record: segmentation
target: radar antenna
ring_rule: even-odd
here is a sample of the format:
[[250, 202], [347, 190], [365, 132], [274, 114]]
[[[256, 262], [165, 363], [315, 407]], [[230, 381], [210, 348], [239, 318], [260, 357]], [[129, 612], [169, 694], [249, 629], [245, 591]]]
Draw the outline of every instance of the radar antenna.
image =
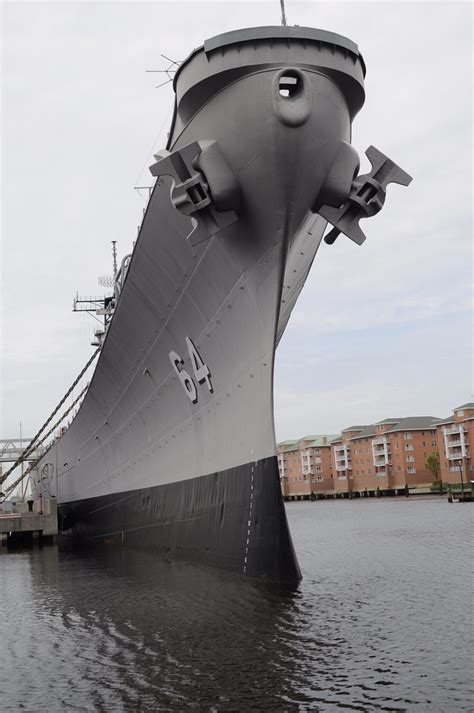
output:
[[172, 76], [179, 68], [183, 61], [175, 61], [163, 54], [161, 55], [166, 61], [170, 63], [168, 67], [164, 69], [156, 70], [144, 70], [148, 73], [159, 73], [166, 74], [167, 79], [155, 88], [158, 88], [172, 82], [174, 77]]
[[112, 248], [113, 270], [113, 275], [110, 276], [106, 275], [99, 276], [98, 281], [98, 285], [105, 287], [114, 287], [117, 273], [117, 250], [116, 246], [117, 242], [116, 240], [111, 240]]
[[98, 277], [98, 284], [103, 287], [107, 287], [109, 288], [113, 287], [115, 283], [115, 279], [113, 276], [103, 275]]
[[116, 240], [112, 240], [112, 245], [113, 265], [113, 275], [115, 279], [117, 272], [117, 252], [116, 245], [117, 241]]

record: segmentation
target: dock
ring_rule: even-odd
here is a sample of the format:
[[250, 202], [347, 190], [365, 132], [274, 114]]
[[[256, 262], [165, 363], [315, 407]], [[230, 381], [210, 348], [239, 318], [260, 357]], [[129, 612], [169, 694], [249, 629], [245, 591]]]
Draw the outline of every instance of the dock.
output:
[[448, 502], [452, 503], [461, 502], [474, 502], [474, 489], [472, 483], [471, 486], [463, 487], [460, 489], [450, 487], [448, 491]]
[[8, 512], [0, 512], [0, 542], [9, 546], [31, 543], [35, 539], [44, 542], [52, 542], [58, 531], [57, 503], [55, 498], [41, 499], [27, 502], [20, 502], [16, 504], [16, 511]]

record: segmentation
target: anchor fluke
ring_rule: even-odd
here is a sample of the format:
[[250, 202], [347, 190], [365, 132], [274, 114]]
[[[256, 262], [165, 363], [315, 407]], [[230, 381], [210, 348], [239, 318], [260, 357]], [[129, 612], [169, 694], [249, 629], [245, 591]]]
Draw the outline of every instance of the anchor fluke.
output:
[[350, 194], [339, 208], [323, 205], [318, 212], [324, 218], [335, 227], [325, 236], [324, 241], [329, 245], [333, 244], [340, 233], [344, 234], [359, 245], [365, 241], [366, 237], [358, 224], [361, 219], [373, 216], [381, 210], [384, 204], [386, 196], [386, 188], [389, 183], [396, 183], [407, 186], [411, 183], [412, 177], [381, 152], [372, 145], [365, 152], [372, 166], [370, 173], [353, 178]]

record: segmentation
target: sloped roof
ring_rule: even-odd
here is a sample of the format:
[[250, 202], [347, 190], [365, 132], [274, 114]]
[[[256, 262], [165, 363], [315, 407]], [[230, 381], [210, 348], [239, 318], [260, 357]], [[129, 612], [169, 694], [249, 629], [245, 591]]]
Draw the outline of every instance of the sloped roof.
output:
[[370, 425], [361, 429], [356, 435], [349, 439], [350, 440], [356, 440], [361, 438], [365, 438], [371, 436], [376, 436], [375, 427], [376, 426]]
[[474, 408], [474, 402], [469, 402], [455, 408], [454, 411], [455, 411], [466, 408]]
[[[338, 437], [338, 434], [324, 434], [322, 435], [314, 436], [314, 440], [308, 444], [307, 444], [306, 448], [315, 447], [320, 447], [329, 446], [332, 440]], [[325, 441], [324, 443], [324, 439], [326, 439]]]
[[441, 420], [436, 422], [436, 426], [441, 425], [454, 423], [455, 421], [454, 415], [445, 419], [441, 419]]
[[298, 450], [298, 445], [299, 441], [297, 440], [287, 440], [277, 444], [277, 448], [278, 448], [283, 452]]
[[401, 431], [420, 430], [433, 430], [441, 421], [441, 419], [437, 417], [427, 416], [417, 416], [415, 417], [408, 417], [400, 419], [394, 427], [394, 428], [388, 430], [384, 433], [392, 433]]
[[383, 420], [376, 422], [375, 426], [376, 425], [379, 425], [391, 423], [398, 423], [401, 419], [401, 417], [395, 417], [393, 418], [387, 418]]
[[364, 425], [357, 425], [346, 428], [342, 430], [342, 433], [353, 431], [359, 431], [368, 427], [368, 425], [366, 424]]

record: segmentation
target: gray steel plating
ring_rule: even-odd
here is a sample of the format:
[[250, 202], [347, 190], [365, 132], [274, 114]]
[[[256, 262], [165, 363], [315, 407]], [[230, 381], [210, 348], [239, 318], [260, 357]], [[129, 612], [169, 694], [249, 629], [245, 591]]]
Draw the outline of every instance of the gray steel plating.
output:
[[[147, 531], [141, 542], [172, 555], [185, 552], [196, 561], [251, 576], [295, 579], [299, 576], [279, 492], [273, 418], [273, 370], [275, 349], [309, 271], [327, 222], [315, 212], [324, 202], [338, 207], [348, 196], [355, 166], [350, 141], [352, 119], [364, 102], [364, 65], [355, 44], [334, 34], [308, 28], [264, 27], [230, 33], [209, 40], [185, 61], [175, 77], [176, 105], [168, 145], [151, 168], [157, 179], [92, 381], [79, 413], [47, 460], [57, 464], [57, 493], [64, 529], [98, 539], [113, 537], [140, 545], [140, 527]], [[343, 145], [347, 160], [338, 179], [330, 171]], [[207, 477], [206, 499], [189, 497]], [[245, 550], [251, 544], [258, 566], [248, 569]], [[116, 504], [133, 499], [133, 514]], [[238, 478], [243, 480], [234, 505], [231, 498]], [[254, 501], [252, 474], [259, 472], [258, 485]], [[218, 558], [211, 541], [222, 538]], [[276, 507], [269, 513], [269, 499]], [[175, 523], [186, 518], [181, 529]]]

